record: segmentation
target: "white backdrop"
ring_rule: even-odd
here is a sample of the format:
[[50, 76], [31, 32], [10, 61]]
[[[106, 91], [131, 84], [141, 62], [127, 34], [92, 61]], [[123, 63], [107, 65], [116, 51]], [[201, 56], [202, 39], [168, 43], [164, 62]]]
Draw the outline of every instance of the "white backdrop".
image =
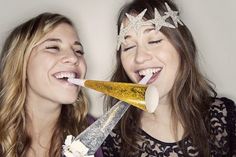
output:
[[[46, 11], [51, 12], [55, 12], [63, 14], [67, 16], [73, 20], [78, 28], [79, 34], [85, 49], [85, 55], [88, 67], [87, 79], [108, 80], [115, 65], [116, 28], [116, 20], [120, 6], [126, 2], [125, 0], [59, 0], [55, 1], [43, 0], [34, 1], [30, 0], [7, 0], [9, 1], [0, 0], [0, 46], [2, 49], [2, 44], [10, 30], [27, 19]], [[182, 19], [192, 32], [195, 38], [200, 54], [200, 63], [203, 68], [205, 75], [216, 84], [216, 89], [219, 95], [228, 97], [236, 101], [236, 69], [236, 61], [235, 63], [236, 55], [235, 47], [236, 41], [236, 0], [175, 0], [181, 11]], [[90, 113], [96, 117], [100, 116], [103, 111], [103, 98], [101, 94], [91, 90], [87, 90], [90, 98]]]

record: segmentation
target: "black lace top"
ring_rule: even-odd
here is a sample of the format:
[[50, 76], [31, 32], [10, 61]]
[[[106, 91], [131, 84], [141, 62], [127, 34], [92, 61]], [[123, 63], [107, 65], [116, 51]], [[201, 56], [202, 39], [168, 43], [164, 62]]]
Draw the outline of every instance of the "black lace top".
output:
[[[236, 107], [234, 102], [226, 98], [221, 98], [219, 99], [215, 99], [214, 103], [212, 103], [210, 110], [210, 133], [212, 138], [209, 139], [210, 145], [211, 157], [220, 157], [224, 156], [229, 157], [236, 157]], [[138, 157], [184, 157], [183, 152], [176, 143], [168, 143], [160, 141], [154, 138], [141, 129], [139, 129], [138, 132], [144, 140], [139, 142], [139, 151], [133, 156]], [[119, 157], [120, 147], [120, 141], [121, 143], [120, 135], [118, 130], [114, 130], [108, 137], [102, 146], [104, 157]], [[197, 149], [193, 146], [192, 141], [190, 137], [186, 137], [180, 141], [180, 145], [183, 145], [187, 152], [189, 157], [195, 157], [199, 155]]]

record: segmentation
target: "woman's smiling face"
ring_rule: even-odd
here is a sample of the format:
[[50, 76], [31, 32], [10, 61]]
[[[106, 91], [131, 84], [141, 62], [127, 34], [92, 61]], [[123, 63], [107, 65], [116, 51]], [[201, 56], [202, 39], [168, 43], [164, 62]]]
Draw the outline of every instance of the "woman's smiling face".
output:
[[160, 98], [167, 96], [173, 86], [178, 70], [180, 62], [179, 54], [173, 46], [165, 35], [160, 31], [156, 31], [153, 25], [149, 25], [147, 26], [143, 26], [136, 32], [132, 29], [126, 33], [125, 38], [125, 42], [121, 44], [121, 61], [125, 71], [131, 80], [136, 83], [140, 81], [142, 77], [149, 73], [153, 73], [152, 77], [148, 83], [156, 86], [160, 94]]
[[72, 26], [68, 24], [62, 23], [57, 26], [50, 32], [45, 35], [36, 45], [32, 51], [30, 55], [27, 67], [27, 85], [28, 99], [47, 101], [58, 104], [70, 104], [75, 102], [77, 98], [80, 88], [67, 82], [67, 78], [69, 77], [84, 78], [86, 73], [86, 65], [83, 54], [83, 48], [75, 30]]

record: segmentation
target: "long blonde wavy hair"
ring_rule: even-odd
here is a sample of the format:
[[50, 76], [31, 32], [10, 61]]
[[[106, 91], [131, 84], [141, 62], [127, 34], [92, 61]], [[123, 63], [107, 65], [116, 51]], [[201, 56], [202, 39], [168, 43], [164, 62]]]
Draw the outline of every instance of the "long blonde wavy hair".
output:
[[[27, 95], [26, 86], [26, 69], [28, 60], [34, 46], [40, 39], [57, 26], [62, 23], [66, 23], [74, 27], [71, 21], [63, 15], [50, 13], [43, 13], [34, 18], [31, 19], [15, 28], [8, 37], [5, 42], [1, 53], [0, 64], [0, 129], [0, 157], [21, 157], [25, 156], [31, 145], [31, 138], [27, 130], [27, 124], [28, 118], [25, 105]], [[62, 105], [61, 113], [55, 127], [51, 141], [51, 145], [48, 156], [59, 157], [61, 156], [61, 149], [63, 141], [68, 134], [76, 135], [78, 134], [87, 127], [87, 122], [86, 118], [87, 110], [87, 100], [82, 90], [80, 91], [76, 103], [69, 105]]]

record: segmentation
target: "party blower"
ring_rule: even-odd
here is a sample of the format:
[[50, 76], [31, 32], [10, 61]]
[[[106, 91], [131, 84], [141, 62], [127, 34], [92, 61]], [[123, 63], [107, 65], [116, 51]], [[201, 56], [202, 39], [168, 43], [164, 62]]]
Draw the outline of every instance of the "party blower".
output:
[[[137, 84], [132, 83], [116, 82], [103, 81], [91, 80], [86, 80], [80, 79], [70, 78], [67, 80], [71, 83], [88, 88], [101, 92], [107, 95], [111, 96], [127, 103], [141, 109], [145, 111], [151, 112], [151, 113], [155, 111], [157, 103], [156, 95], [158, 95], [157, 91], [155, 86], [150, 85], [148, 86], [141, 83]], [[142, 81], [146, 81], [145, 79]], [[144, 77], [147, 78], [149, 77]]]
[[[66, 157], [94, 157], [94, 155], [97, 150], [104, 141], [109, 134], [128, 109], [130, 105], [125, 102], [121, 101], [118, 101], [109, 111], [104, 114], [86, 129], [76, 137], [72, 136], [73, 135], [68, 135], [63, 146], [63, 155]], [[146, 89], [146, 93], [145, 95], [151, 100], [155, 102], [155, 106], [152, 106], [152, 110], [156, 108], [158, 104], [159, 99], [159, 95], [157, 89], [152, 86], [153, 87], [148, 87], [144, 89]], [[152, 75], [151, 73], [150, 75], [146, 75], [139, 83], [140, 84], [146, 84], [151, 77]], [[129, 99], [132, 92], [135, 96], [136, 92], [131, 91], [131, 94], [130, 92], [130, 91], [131, 86], [128, 90], [129, 97]], [[127, 90], [127, 88], [118, 90], [120, 93], [120, 90]], [[143, 95], [143, 92], [141, 92], [141, 95]], [[138, 88], [140, 87], [139, 85]]]

